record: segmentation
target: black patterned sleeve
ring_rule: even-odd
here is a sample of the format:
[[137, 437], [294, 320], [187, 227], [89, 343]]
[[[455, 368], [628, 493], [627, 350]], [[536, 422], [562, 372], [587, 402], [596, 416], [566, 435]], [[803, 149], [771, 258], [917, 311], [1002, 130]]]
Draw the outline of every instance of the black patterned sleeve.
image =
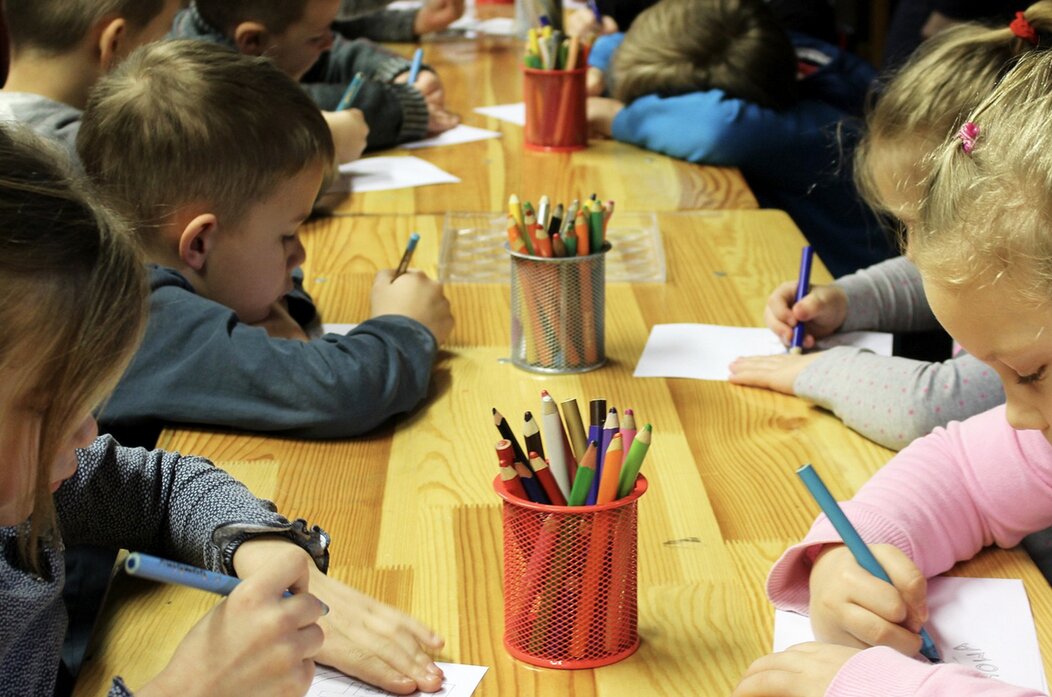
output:
[[78, 451], [79, 471], [61, 486], [55, 497], [62, 537], [67, 545], [87, 543], [145, 552], [217, 571], [233, 574], [232, 555], [243, 541], [257, 535], [283, 535], [307, 550], [324, 572], [328, 559], [328, 537], [323, 531], [300, 520], [291, 523], [276, 512], [272, 503], [255, 497], [246, 487], [206, 459], [158, 450], [123, 448], [110, 436], [102, 436], [91, 447]]

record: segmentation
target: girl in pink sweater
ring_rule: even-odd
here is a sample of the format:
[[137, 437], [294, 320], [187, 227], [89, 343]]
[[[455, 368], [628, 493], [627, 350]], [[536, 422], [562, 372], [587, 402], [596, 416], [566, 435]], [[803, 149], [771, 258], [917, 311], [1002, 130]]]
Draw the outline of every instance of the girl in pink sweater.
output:
[[905, 448], [843, 507], [891, 577], [893, 586], [877, 580], [858, 566], [823, 516], [801, 543], [786, 552], [769, 575], [767, 592], [777, 607], [810, 614], [817, 642], [756, 660], [735, 690], [734, 697], [836, 695], [1032, 695], [1032, 691], [1001, 683], [958, 665], [931, 665], [911, 659], [920, 649], [919, 627], [928, 619], [925, 579], [943, 572], [990, 544], [1011, 548], [1026, 534], [1052, 525], [1052, 375], [1052, 193], [1052, 56], [1047, 51], [1025, 54], [958, 132], [933, 153], [933, 172], [918, 224], [910, 232], [908, 254], [920, 271], [929, 303], [938, 320], [964, 348], [996, 370], [1005, 386], [1006, 405], [936, 431]]

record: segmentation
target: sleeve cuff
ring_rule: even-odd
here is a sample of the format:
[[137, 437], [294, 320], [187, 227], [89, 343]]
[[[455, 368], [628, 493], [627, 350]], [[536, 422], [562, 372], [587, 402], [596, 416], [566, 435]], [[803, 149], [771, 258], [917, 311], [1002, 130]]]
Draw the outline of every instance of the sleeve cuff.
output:
[[[381, 82], [391, 82], [395, 77], [411, 69], [411, 62], [400, 56], [395, 55], [391, 55], [380, 64], [376, 69], [373, 76], [374, 79]], [[422, 64], [421, 69], [425, 68]]]
[[429, 114], [427, 104], [422, 94], [415, 88], [402, 84], [393, 84], [389, 86], [394, 89], [402, 108], [402, 127], [398, 137], [398, 142], [404, 142], [422, 139], [427, 133]]
[[[219, 527], [213, 532], [212, 541], [218, 551], [219, 569], [224, 573], [236, 576], [233, 563], [234, 555], [241, 544], [251, 539], [262, 536], [277, 536], [286, 538], [309, 553], [321, 573], [328, 573], [330, 536], [319, 526], [310, 526], [303, 518], [290, 523], [279, 517], [279, 522], [273, 526], [253, 524], [230, 524]], [[273, 510], [274, 505], [267, 500], [266, 504]]]

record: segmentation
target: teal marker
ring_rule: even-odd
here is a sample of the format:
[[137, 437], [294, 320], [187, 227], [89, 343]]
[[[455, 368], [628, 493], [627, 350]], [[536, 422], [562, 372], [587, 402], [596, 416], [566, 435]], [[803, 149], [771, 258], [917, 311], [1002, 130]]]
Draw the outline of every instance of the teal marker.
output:
[[364, 82], [364, 74], [361, 72], [357, 72], [348, 86], [337, 106], [336, 111], [342, 111], [351, 107], [359, 92]]

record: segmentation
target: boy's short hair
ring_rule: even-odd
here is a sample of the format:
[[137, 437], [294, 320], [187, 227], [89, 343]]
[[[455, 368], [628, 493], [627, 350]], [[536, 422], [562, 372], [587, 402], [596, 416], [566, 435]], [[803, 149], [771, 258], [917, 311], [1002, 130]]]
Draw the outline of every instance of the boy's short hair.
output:
[[147, 247], [152, 239], [151, 229], [161, 225], [177, 207], [190, 202], [206, 202], [224, 220], [240, 217], [249, 206], [269, 196], [280, 184], [318, 161], [329, 170], [335, 157], [331, 134], [320, 112], [300, 86], [265, 58], [247, 56], [209, 41], [181, 40], [151, 44], [137, 49], [118, 68], [99, 82], [88, 102], [76, 144], [85, 169], [113, 205], [129, 218]]
[[648, 94], [670, 96], [703, 90], [720, 89], [730, 97], [777, 109], [787, 108], [796, 101], [796, 55], [790, 39], [762, 0], [662, 0], [643, 12], [634, 20], [612, 62], [613, 96], [626, 103]]
[[62, 53], [71, 49], [81, 42], [94, 24], [108, 15], [122, 16], [135, 27], [145, 27], [164, 9], [165, 0], [3, 0], [3, 8], [12, 47], [17, 50], [31, 47], [49, 53]]
[[256, 21], [265, 25], [268, 31], [279, 34], [285, 31], [288, 27], [302, 18], [309, 0], [196, 0], [195, 5], [202, 18], [216, 28], [226, 33], [231, 32], [239, 23], [247, 21]]

